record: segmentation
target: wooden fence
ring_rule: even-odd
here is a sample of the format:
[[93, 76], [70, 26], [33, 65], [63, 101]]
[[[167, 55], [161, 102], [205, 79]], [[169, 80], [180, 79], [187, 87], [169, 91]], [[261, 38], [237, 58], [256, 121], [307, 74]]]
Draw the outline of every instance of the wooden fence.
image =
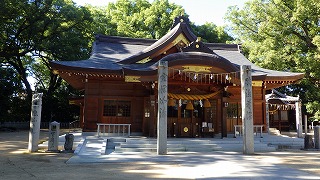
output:
[[[0, 127], [5, 128], [25, 129], [29, 129], [30, 127], [30, 122], [1, 122], [0, 125]], [[80, 128], [80, 124], [79, 121], [75, 121], [68, 123], [69, 122], [64, 122], [60, 123], [60, 128], [63, 129], [76, 128]], [[41, 122], [40, 124], [40, 128], [43, 129], [48, 129], [51, 122]]]

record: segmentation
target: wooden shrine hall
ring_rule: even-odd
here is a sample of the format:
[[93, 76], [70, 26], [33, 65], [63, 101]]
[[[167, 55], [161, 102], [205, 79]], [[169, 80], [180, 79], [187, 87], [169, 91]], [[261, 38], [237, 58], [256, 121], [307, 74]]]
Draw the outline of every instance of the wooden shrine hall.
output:
[[301, 105], [301, 101], [299, 97], [297, 97], [289, 96], [278, 91], [274, 89], [272, 89], [270, 94], [266, 94], [266, 103], [268, 104], [267, 109], [268, 114], [267, 115], [269, 114], [269, 127], [271, 128], [275, 128], [281, 132], [282, 131], [286, 131], [297, 130], [298, 136], [298, 137], [302, 137], [302, 122]]
[[110, 124], [130, 124], [130, 132], [151, 137], [156, 136], [157, 124], [158, 64], [160, 60], [168, 62], [168, 92], [167, 133], [169, 137], [205, 137], [220, 133], [223, 138], [234, 131], [234, 125], [241, 125], [240, 65], [251, 65], [252, 69], [253, 107], [254, 125], [263, 125], [266, 132], [266, 108], [265, 91], [297, 82], [304, 77], [302, 73], [283, 72], [260, 68], [249, 61], [241, 52], [237, 44], [204, 43], [192, 31], [187, 17], [180, 16], [175, 18], [172, 27], [165, 36], [157, 40], [97, 35], [93, 46], [93, 50], [90, 58], [86, 60], [70, 61], [54, 61], [50, 62], [52, 69], [76, 89], [84, 90], [84, 95], [73, 102], [81, 106], [80, 119], [83, 131], [97, 131], [97, 123]]

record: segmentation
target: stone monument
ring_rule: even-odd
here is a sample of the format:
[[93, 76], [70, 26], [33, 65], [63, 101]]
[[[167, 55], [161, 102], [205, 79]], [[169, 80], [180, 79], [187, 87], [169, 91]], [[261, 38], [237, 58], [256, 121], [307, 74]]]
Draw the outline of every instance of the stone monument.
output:
[[48, 147], [48, 151], [53, 152], [59, 152], [58, 148], [59, 142], [60, 125], [61, 124], [55, 121], [53, 122], [51, 122], [49, 128], [49, 134]]
[[43, 94], [41, 93], [37, 93], [32, 96], [31, 116], [30, 125], [29, 136], [28, 151], [30, 152], [34, 152], [38, 151], [38, 147], [40, 131], [41, 114], [42, 106], [42, 98]]
[[166, 155], [167, 153], [167, 103], [168, 83], [168, 62], [164, 61], [160, 61], [159, 63], [158, 70], [158, 106], [157, 127], [157, 154], [160, 155]]
[[242, 65], [241, 68], [241, 95], [242, 115], [243, 135], [243, 153], [246, 154], [254, 154], [254, 150], [253, 121], [253, 108], [252, 87], [252, 83], [251, 66], [249, 65]]

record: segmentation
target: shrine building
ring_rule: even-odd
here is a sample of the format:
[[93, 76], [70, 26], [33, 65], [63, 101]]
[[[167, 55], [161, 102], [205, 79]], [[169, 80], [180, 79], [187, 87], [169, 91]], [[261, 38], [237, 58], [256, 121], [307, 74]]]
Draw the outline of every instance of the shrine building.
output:
[[158, 67], [159, 61], [168, 61], [168, 94], [167, 133], [168, 137], [203, 137], [218, 134], [225, 138], [228, 133], [233, 133], [235, 125], [241, 125], [241, 98], [240, 65], [250, 65], [252, 70], [253, 118], [253, 125], [262, 125], [264, 132], [267, 128], [266, 113], [266, 91], [275, 88], [295, 83], [302, 79], [304, 75], [300, 73], [284, 72], [260, 68], [249, 61], [241, 52], [238, 44], [205, 43], [193, 33], [188, 18], [181, 16], [175, 18], [172, 28], [167, 34], [158, 40], [97, 35], [93, 46], [93, 50], [89, 59], [76, 61], [50, 61], [51, 68], [73, 87], [84, 92], [84, 96], [72, 101], [80, 106], [80, 120], [83, 131], [97, 131], [97, 123], [110, 124], [130, 124], [131, 133], [152, 137], [157, 135], [157, 121]]

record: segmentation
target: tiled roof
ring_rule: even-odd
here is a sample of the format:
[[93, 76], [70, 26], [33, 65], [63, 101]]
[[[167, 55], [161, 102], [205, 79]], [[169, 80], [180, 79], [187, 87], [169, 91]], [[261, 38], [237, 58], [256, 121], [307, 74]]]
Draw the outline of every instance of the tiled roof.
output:
[[267, 69], [262, 68], [254, 64], [246, 58], [243, 54], [238, 51], [224, 50], [213, 50], [216, 54], [227, 59], [236, 66], [238, 67], [242, 65], [251, 65], [252, 73], [253, 76], [263, 75], [267, 75], [269, 77], [289, 77], [295, 75], [301, 75], [304, 73], [294, 73], [290, 72], [278, 71]]
[[303, 77], [303, 73], [296, 73], [277, 71], [261, 68], [250, 62], [238, 49], [238, 45], [234, 44], [208, 43], [200, 43], [196, 46], [198, 41], [196, 37], [192, 32], [188, 24], [183, 21], [181, 21], [159, 40], [121, 37], [98, 35], [96, 36], [96, 40], [93, 45], [93, 50], [90, 58], [86, 60], [76, 61], [55, 61], [51, 62], [52, 69], [71, 69], [80, 71], [85, 69], [90, 70], [120, 72], [126, 70], [146, 72], [151, 71], [156, 72], [158, 63], [150, 62], [139, 64], [137, 62], [159, 51], [170, 44], [179, 34], [183, 34], [191, 43], [189, 47], [185, 48], [186, 52], [179, 52], [171, 54], [168, 54], [162, 58], [165, 59], [168, 55], [171, 62], [176, 60], [170, 59], [169, 57], [185, 58], [189, 60], [187, 61], [190, 65], [190, 59], [192, 57], [195, 63], [202, 59], [208, 63], [208, 64], [217, 65], [217, 58], [219, 58], [222, 64], [232, 67], [228, 69], [236, 69], [240, 70], [240, 65], [251, 65], [252, 71], [252, 75], [258, 77], [267, 77], [270, 79], [290, 79], [295, 81]]
[[281, 104], [287, 104], [300, 101], [299, 97], [297, 97], [289, 96], [278, 91], [274, 89], [272, 89], [272, 93], [270, 94], [265, 95], [265, 97], [267, 101], [268, 102], [274, 104], [278, 104], [273, 102], [281, 102]]

